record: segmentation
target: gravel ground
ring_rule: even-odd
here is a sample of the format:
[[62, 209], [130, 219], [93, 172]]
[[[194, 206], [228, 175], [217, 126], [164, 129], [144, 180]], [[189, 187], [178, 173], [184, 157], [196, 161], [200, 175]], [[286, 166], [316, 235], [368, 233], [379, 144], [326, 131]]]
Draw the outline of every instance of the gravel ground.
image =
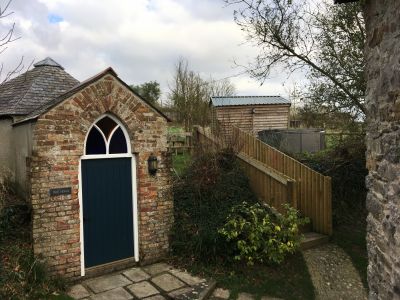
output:
[[367, 292], [363, 285], [359, 275], [357, 271], [354, 267], [348, 255], [339, 247], [333, 244], [328, 244], [315, 248], [306, 250], [303, 252], [304, 258], [307, 264], [315, 289], [316, 299], [367, 299]]

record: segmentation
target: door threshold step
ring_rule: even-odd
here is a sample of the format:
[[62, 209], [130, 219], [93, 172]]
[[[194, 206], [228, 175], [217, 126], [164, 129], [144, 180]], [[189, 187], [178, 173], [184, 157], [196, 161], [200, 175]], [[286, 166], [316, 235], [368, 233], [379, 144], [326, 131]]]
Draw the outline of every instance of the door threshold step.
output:
[[307, 232], [302, 235], [304, 235], [304, 239], [301, 242], [300, 249], [303, 250], [304, 250], [320, 246], [329, 242], [329, 236], [327, 235], [317, 233], [313, 232]]
[[99, 265], [87, 268], [85, 268], [85, 279], [94, 277], [122, 270], [131, 267], [136, 266], [140, 263], [136, 261], [134, 257], [130, 257], [132, 258], [128, 258], [119, 260], [112, 262]]

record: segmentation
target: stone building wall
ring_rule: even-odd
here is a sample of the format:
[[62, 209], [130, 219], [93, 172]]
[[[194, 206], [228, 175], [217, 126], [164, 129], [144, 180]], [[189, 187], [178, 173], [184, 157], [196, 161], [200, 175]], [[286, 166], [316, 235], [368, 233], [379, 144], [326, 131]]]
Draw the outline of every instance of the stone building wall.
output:
[[[137, 173], [139, 224], [139, 246], [140, 260], [143, 262], [156, 260], [165, 255], [168, 249], [168, 241], [169, 229], [172, 223], [172, 199], [169, 192], [170, 182], [170, 165], [166, 139], [167, 121], [136, 96], [111, 75], [107, 74], [103, 77], [53, 108], [39, 117], [34, 127], [33, 150], [31, 161], [31, 195], [33, 210], [33, 225], [34, 253], [46, 259], [51, 271], [69, 277], [76, 277], [81, 275], [80, 223], [79, 190], [79, 160], [84, 150], [85, 137], [90, 127], [98, 117], [107, 112], [117, 117], [127, 129], [131, 140], [132, 152], [136, 154], [137, 162]], [[159, 170], [155, 177], [148, 175], [147, 160], [152, 152], [159, 158]], [[72, 187], [72, 194], [50, 197], [49, 188]]]
[[368, 277], [371, 299], [400, 299], [400, 1], [396, 0], [366, 0], [365, 11], [367, 30], [366, 58], [367, 62], [367, 96], [366, 101], [368, 113], [367, 146], [367, 164], [369, 172], [366, 182], [369, 190], [367, 198], [367, 207], [369, 211], [367, 230], [367, 240], [369, 260]]

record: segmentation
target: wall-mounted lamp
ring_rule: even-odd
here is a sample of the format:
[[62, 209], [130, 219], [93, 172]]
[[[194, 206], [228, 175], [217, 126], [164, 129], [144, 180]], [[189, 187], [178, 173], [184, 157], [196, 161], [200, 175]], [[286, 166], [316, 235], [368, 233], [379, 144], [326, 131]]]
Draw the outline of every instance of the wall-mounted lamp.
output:
[[148, 168], [149, 174], [154, 176], [156, 173], [158, 169], [158, 162], [157, 157], [153, 154], [151, 154], [148, 159]]

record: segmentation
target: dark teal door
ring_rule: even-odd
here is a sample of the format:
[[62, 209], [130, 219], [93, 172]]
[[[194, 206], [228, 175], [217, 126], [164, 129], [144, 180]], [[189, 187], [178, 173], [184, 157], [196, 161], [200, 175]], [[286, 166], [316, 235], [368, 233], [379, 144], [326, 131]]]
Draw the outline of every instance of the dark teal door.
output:
[[85, 267], [90, 267], [115, 261], [134, 256], [133, 222], [131, 158], [110, 158], [106, 159], [96, 159], [82, 160], [82, 189], [84, 244], [84, 255]]

